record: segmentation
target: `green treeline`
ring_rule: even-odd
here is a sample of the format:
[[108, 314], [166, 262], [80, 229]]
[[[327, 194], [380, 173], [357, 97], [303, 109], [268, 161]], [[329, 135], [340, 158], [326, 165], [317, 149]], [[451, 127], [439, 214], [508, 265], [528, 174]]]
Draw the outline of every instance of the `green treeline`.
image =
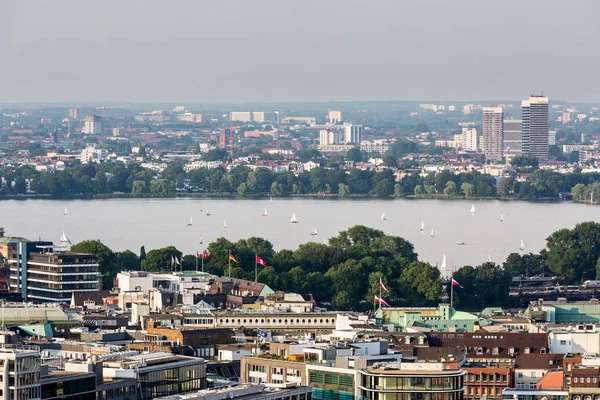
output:
[[[318, 303], [330, 304], [337, 309], [366, 311], [372, 307], [374, 295], [379, 295], [379, 279], [381, 278], [388, 290], [382, 294], [387, 302], [395, 306], [431, 306], [441, 301], [442, 286], [439, 268], [419, 260], [412, 244], [400, 237], [386, 235], [381, 231], [363, 226], [355, 226], [329, 239], [328, 244], [310, 242], [299, 246], [295, 251], [284, 249], [276, 251], [268, 240], [254, 237], [233, 242], [221, 237], [207, 246], [211, 256], [204, 264], [205, 271], [218, 275], [228, 275], [231, 265], [231, 276], [254, 281], [256, 253], [267, 263], [267, 267], [258, 266], [258, 281], [265, 283], [275, 290], [283, 290], [307, 295], [312, 294]], [[578, 284], [585, 280], [600, 277], [600, 223], [586, 222], [577, 225], [574, 229], [561, 229], [547, 237], [547, 247], [538, 254], [510, 254], [502, 265], [486, 262], [476, 266], [463, 266], [455, 272], [454, 277], [464, 288], [454, 290], [455, 301], [462, 309], [479, 310], [488, 306], [506, 306], [511, 279], [515, 276], [529, 276], [541, 274], [556, 276], [562, 284]], [[167, 272], [172, 270], [171, 261], [174, 257], [182, 260], [183, 270], [196, 270], [196, 259], [195, 255], [184, 255], [173, 246], [147, 251], [142, 247], [139, 256], [130, 251], [114, 252], [96, 240], [87, 240], [72, 246], [73, 251], [97, 254], [105, 288], [111, 288], [114, 277], [121, 270], [144, 270], [152, 272]], [[228, 262], [229, 251], [233, 254], [239, 263]]]
[[392, 170], [388, 169], [378, 172], [353, 169], [349, 172], [336, 167], [328, 168], [319, 167], [296, 175], [291, 172], [276, 173], [266, 168], [252, 169], [246, 166], [237, 166], [228, 171], [222, 167], [212, 169], [202, 168], [186, 172], [179, 161], [160, 172], [142, 168], [139, 164], [133, 163], [126, 166], [119, 162], [109, 163], [76, 165], [57, 172], [40, 172], [29, 166], [15, 168], [7, 167], [0, 169], [0, 176], [7, 184], [0, 185], [0, 196], [13, 196], [27, 194], [27, 182], [30, 182], [30, 190], [36, 194], [59, 198], [87, 198], [112, 196], [116, 194], [132, 197], [171, 197], [179, 193], [193, 192], [218, 195], [263, 195], [269, 193], [274, 196], [313, 194], [328, 194], [342, 196], [356, 195], [360, 196], [399, 197], [405, 196], [451, 198], [508, 198], [528, 200], [555, 198], [562, 192], [573, 192], [574, 200], [583, 201], [589, 198], [592, 184], [600, 182], [600, 173], [577, 173], [563, 174], [545, 170], [533, 170], [524, 181], [509, 177], [503, 177], [497, 182], [493, 176], [472, 171], [455, 174], [445, 170], [423, 176], [415, 172], [404, 176], [398, 183]]

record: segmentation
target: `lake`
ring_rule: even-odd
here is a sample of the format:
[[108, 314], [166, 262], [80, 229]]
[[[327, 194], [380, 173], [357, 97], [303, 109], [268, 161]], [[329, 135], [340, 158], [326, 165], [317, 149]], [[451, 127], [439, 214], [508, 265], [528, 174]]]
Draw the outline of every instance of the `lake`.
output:
[[[4, 227], [7, 235], [21, 236], [26, 238], [59, 241], [63, 230], [73, 243], [86, 239], [99, 239], [114, 250], [130, 249], [137, 253], [142, 245], [148, 250], [173, 244], [187, 255], [205, 248], [210, 241], [222, 236], [232, 241], [253, 236], [263, 237], [271, 241], [277, 250], [284, 248], [295, 249], [299, 244], [314, 241], [321, 242], [354, 225], [361, 224], [382, 230], [387, 234], [401, 236], [413, 243], [420, 258], [433, 264], [440, 264], [444, 253], [449, 266], [476, 265], [490, 259], [501, 263], [510, 252], [519, 252], [520, 240], [524, 242], [525, 252], [537, 252], [545, 247], [545, 238], [559, 228], [571, 228], [578, 222], [600, 220], [600, 207], [571, 203], [540, 203], [511, 201], [419, 200], [397, 199], [393, 200], [355, 199], [275, 198], [270, 205], [268, 199], [181, 199], [125, 199], [61, 201], [49, 200], [0, 201], [0, 226]], [[297, 216], [298, 224], [289, 223], [293, 212]], [[314, 227], [318, 233], [317, 237], [309, 235]], [[475, 205], [476, 213], [470, 213], [471, 204]], [[421, 220], [425, 225], [424, 231], [420, 232]], [[192, 216], [194, 225], [186, 226]], [[265, 206], [269, 216], [262, 216]], [[382, 222], [381, 214], [386, 214], [386, 220]], [[432, 228], [436, 237], [430, 237]], [[198, 244], [201, 236], [204, 244]], [[500, 214], [505, 218], [500, 222]]]

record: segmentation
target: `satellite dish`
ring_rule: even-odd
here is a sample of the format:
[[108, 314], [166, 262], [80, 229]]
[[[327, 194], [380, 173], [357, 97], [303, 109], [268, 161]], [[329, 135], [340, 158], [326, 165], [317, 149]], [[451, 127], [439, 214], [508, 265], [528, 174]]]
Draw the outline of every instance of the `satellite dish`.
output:
[[229, 398], [232, 399], [234, 398], [234, 393], [232, 392], [229, 393]]

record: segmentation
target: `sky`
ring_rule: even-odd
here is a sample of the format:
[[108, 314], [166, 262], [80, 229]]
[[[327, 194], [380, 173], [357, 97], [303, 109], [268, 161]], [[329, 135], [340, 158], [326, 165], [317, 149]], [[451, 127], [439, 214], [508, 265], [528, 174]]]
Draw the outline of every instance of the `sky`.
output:
[[124, 101], [129, 102], [230, 102], [351, 101], [393, 100], [465, 101], [482, 99], [519, 100], [533, 93], [543, 93], [553, 99], [576, 102], [600, 102], [600, 53], [598, 49], [600, 0], [510, 0], [494, 1], [468, 0], [235, 0], [0, 0], [0, 102]]

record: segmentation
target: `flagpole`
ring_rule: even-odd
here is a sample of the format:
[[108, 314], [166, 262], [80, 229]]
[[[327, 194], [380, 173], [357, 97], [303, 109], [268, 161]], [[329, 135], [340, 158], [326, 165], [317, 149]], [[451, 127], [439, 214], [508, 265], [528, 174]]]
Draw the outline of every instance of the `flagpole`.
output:
[[195, 264], [196, 268], [196, 272], [198, 272], [198, 252], [196, 252], [196, 266]]
[[255, 284], [257, 281], [257, 255], [255, 252]]
[[202, 254], [202, 258], [201, 263], [202, 271], [204, 274], [204, 251]]
[[228, 259], [228, 267], [229, 271], [228, 272], [228, 276], [231, 277], [231, 253], [229, 250]]
[[451, 279], [451, 291], [450, 304], [450, 308], [452, 308], [453, 304], [453, 286], [454, 288], [453, 280], [454, 266], [454, 262], [452, 266]]
[[[382, 299], [382, 288], [381, 286], [382, 280], [380, 275], [379, 290], [379, 294], [380, 294], [379, 298]], [[381, 307], [381, 302], [380, 304], [380, 309]]]

